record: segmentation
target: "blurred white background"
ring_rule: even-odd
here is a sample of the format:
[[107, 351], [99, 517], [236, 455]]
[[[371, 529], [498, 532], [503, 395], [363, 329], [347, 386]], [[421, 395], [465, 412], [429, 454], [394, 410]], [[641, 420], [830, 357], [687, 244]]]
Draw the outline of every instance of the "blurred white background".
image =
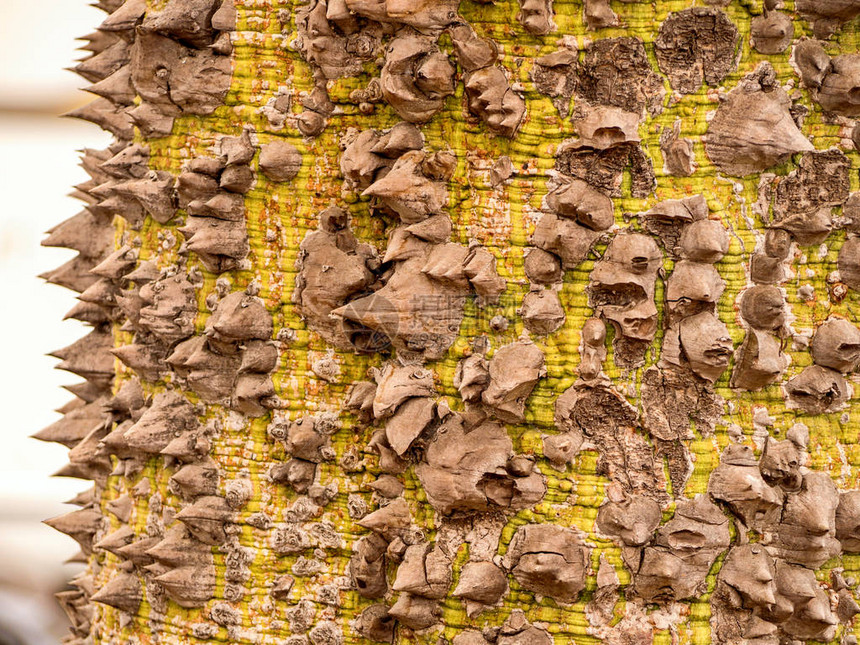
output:
[[59, 445], [42, 443], [28, 437], [60, 417], [53, 411], [73, 397], [60, 386], [77, 382], [75, 376], [53, 369], [57, 361], [45, 353], [70, 344], [87, 332], [78, 322], [61, 320], [76, 301], [74, 293], [42, 282], [35, 276], [58, 266], [75, 255], [72, 251], [39, 247], [44, 231], [76, 213], [83, 205], [66, 196], [72, 186], [88, 178], [78, 166], [77, 148], [107, 146], [110, 137], [91, 124], [58, 116], [95, 98], [78, 90], [86, 81], [64, 69], [83, 56], [75, 39], [93, 31], [105, 15], [81, 0], [3, 0], [0, 9], [0, 233], [0, 333], [3, 364], [0, 370], [0, 543], [0, 613], [21, 616], [33, 630], [47, 633], [32, 635], [30, 643], [55, 642], [65, 631], [64, 619], [51, 597], [81, 566], [62, 563], [77, 551], [74, 541], [41, 524], [41, 520], [75, 509], [61, 503], [88, 487], [84, 481], [50, 477], [66, 462], [66, 449]]

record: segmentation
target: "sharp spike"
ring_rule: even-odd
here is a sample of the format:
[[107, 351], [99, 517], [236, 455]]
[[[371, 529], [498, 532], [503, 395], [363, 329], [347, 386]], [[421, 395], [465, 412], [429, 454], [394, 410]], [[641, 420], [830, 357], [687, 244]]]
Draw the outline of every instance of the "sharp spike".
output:
[[155, 396], [151, 407], [147, 409], [136, 423], [125, 433], [124, 437], [130, 449], [139, 453], [154, 454], [159, 453], [176, 435], [193, 429], [199, 424], [193, 406], [181, 395], [175, 392], [164, 392]]
[[94, 330], [73, 344], [49, 354], [62, 360], [56, 369], [62, 369], [78, 375], [88, 380], [110, 380], [113, 376], [114, 361], [109, 351], [113, 348], [113, 339], [112, 334], [98, 329]]
[[203, 543], [192, 535], [188, 529], [180, 524], [167, 530], [163, 539], [148, 550], [147, 554], [155, 561], [171, 568], [175, 568], [198, 564], [207, 560], [212, 561], [212, 551], [210, 546]]
[[113, 319], [110, 310], [100, 305], [89, 302], [79, 302], [64, 315], [64, 320], [73, 319], [81, 321], [95, 326], [109, 322]]
[[110, 388], [98, 383], [94, 383], [89, 381], [85, 381], [77, 384], [62, 386], [68, 391], [85, 401], [89, 403], [97, 400], [102, 397], [109, 395]]
[[115, 306], [115, 298], [119, 291], [119, 287], [112, 281], [106, 278], [101, 278], [96, 282], [80, 294], [79, 298], [82, 302], [95, 304], [104, 307], [111, 307]]
[[99, 278], [89, 273], [90, 269], [95, 265], [95, 261], [82, 255], [79, 255], [52, 271], [43, 273], [39, 277], [52, 284], [55, 284], [80, 293], [96, 281]]
[[107, 181], [111, 178], [105, 171], [101, 169], [101, 164], [115, 154], [109, 149], [102, 150], [90, 149], [84, 149], [80, 158], [80, 166], [89, 174], [91, 178], [100, 183]]
[[140, 230], [145, 220], [146, 212], [140, 203], [132, 198], [116, 194], [97, 205], [102, 209], [121, 217], [127, 221], [130, 228], [134, 230]]
[[107, 279], [118, 280], [131, 270], [135, 266], [137, 259], [137, 251], [129, 245], [124, 245], [109, 255], [99, 264], [91, 270], [92, 273]]
[[84, 508], [46, 520], [43, 522], [58, 531], [67, 534], [80, 544], [85, 553], [90, 554], [92, 550], [92, 538], [101, 526], [102, 516], [97, 508]]
[[128, 64], [130, 60], [130, 46], [123, 40], [119, 39], [103, 51], [83, 60], [70, 70], [73, 71], [91, 83], [97, 83], [108, 78], [123, 68], [128, 69]]
[[167, 172], [150, 173], [149, 177], [117, 184], [115, 190], [119, 193], [136, 199], [157, 222], [164, 224], [171, 220], [176, 214], [176, 207], [173, 188], [174, 180], [172, 175]]
[[196, 538], [207, 544], [216, 545], [223, 544], [227, 538], [225, 530], [225, 525], [232, 520], [234, 514], [227, 503], [225, 498], [218, 496], [207, 496], [196, 499], [193, 504], [185, 507], [176, 515], [176, 519], [182, 522]]
[[108, 13], [112, 13], [119, 9], [123, 4], [125, 0], [98, 0], [95, 2], [91, 3], [91, 6], [102, 10]]
[[96, 492], [94, 486], [79, 493], [73, 498], [65, 502], [67, 504], [71, 504], [83, 507], [94, 503], [96, 499]]
[[95, 590], [95, 583], [94, 576], [84, 571], [73, 578], [69, 583], [69, 584], [83, 592], [87, 597], [91, 596]]
[[128, 523], [130, 520], [132, 511], [134, 507], [134, 502], [128, 494], [125, 494], [113, 500], [109, 500], [106, 504], [106, 509], [113, 514], [124, 523]]
[[107, 423], [95, 428], [69, 452], [69, 463], [82, 478], [91, 479], [102, 485], [113, 468], [109, 454], [101, 447], [101, 441], [109, 432]]
[[72, 464], [70, 463], [65, 465], [51, 475], [53, 477], [61, 477], [95, 481], [89, 469], [80, 464]]
[[32, 437], [42, 441], [59, 443], [71, 449], [87, 436], [92, 430], [106, 422], [106, 417], [102, 409], [102, 401], [87, 404], [66, 414], [63, 418], [36, 433]]
[[102, 443], [105, 449], [112, 454], [117, 456], [121, 459], [132, 457], [134, 454], [129, 448], [125, 436], [126, 431], [132, 427], [133, 423], [131, 419], [119, 424], [103, 439]]
[[84, 645], [83, 637], [89, 634], [93, 613], [93, 606], [89, 601], [88, 597], [81, 590], [71, 589], [54, 594], [59, 604], [67, 615], [71, 623], [73, 632], [82, 637], [81, 639], [67, 640], [62, 641], [68, 645]]
[[52, 229], [48, 236], [41, 242], [41, 246], [69, 248], [76, 250], [85, 258], [102, 258], [114, 247], [114, 231], [112, 227], [107, 226], [88, 210], [84, 210], [73, 216]]
[[91, 178], [86, 181], [78, 184], [74, 186], [76, 193], [81, 192], [89, 195], [90, 191], [97, 187], [100, 184]]
[[77, 48], [79, 50], [92, 52], [95, 54], [102, 52], [118, 41], [117, 35], [107, 32], [94, 31], [84, 36], [75, 39], [86, 43]]
[[91, 195], [97, 199], [97, 203], [113, 195], [116, 187], [119, 183], [119, 182], [111, 178], [107, 180], [99, 183], [89, 191]]
[[175, 487], [184, 498], [190, 499], [202, 495], [212, 495], [217, 492], [218, 478], [218, 468], [214, 461], [208, 459], [204, 461], [186, 465], [177, 471], [170, 479], [171, 486]]
[[80, 409], [86, 405], [86, 402], [76, 397], [70, 400], [65, 404], [55, 409], [55, 412], [64, 415], [76, 410]]
[[141, 285], [155, 280], [159, 277], [160, 272], [156, 264], [151, 261], [147, 260], [139, 263], [136, 269], [124, 276], [124, 279]]
[[130, 544], [135, 540], [136, 536], [132, 528], [127, 525], [123, 525], [122, 527], [108, 534], [98, 542], [94, 544], [94, 548], [105, 550], [116, 555], [120, 555], [119, 549]]
[[145, 380], [156, 381], [165, 370], [164, 359], [166, 354], [165, 350], [155, 346], [136, 343], [115, 348], [111, 351], [121, 362], [133, 370]]
[[89, 205], [93, 204], [97, 202], [98, 199], [86, 192], [81, 191], [76, 188], [67, 194], [68, 197], [79, 200]]
[[145, 567], [153, 562], [152, 557], [148, 555], [147, 551], [162, 539], [157, 537], [145, 537], [118, 549], [118, 555], [130, 561], [138, 567]]
[[213, 565], [203, 567], [186, 567], [170, 570], [154, 579], [164, 588], [170, 598], [183, 607], [190, 608], [203, 606], [212, 596], [215, 590], [215, 569]]
[[148, 165], [150, 151], [148, 147], [136, 143], [127, 146], [105, 161], [101, 164], [100, 168], [115, 178], [124, 179], [141, 178], [147, 176], [149, 172]]
[[148, 103], [142, 103], [129, 111], [129, 115], [145, 137], [150, 138], [157, 138], [171, 135], [174, 121], [174, 116], [166, 115]]
[[134, 136], [134, 129], [130, 118], [124, 108], [116, 106], [107, 99], [99, 98], [75, 110], [68, 112], [63, 116], [89, 121], [114, 134], [118, 139], [129, 140]]
[[90, 597], [92, 601], [111, 606], [134, 615], [139, 609], [143, 595], [141, 582], [135, 574], [127, 573], [119, 573]]
[[88, 561], [88, 557], [82, 550], [78, 550], [75, 554], [64, 561], [65, 564], [86, 564]]
[[[98, 28], [100, 31], [111, 32], [124, 32], [131, 31], [140, 24], [146, 11], [146, 0], [126, 0], [113, 11], [109, 15]], [[108, 6], [113, 6], [113, 2], [108, 3], [104, 0], [100, 0], [100, 4], [104, 3]]]

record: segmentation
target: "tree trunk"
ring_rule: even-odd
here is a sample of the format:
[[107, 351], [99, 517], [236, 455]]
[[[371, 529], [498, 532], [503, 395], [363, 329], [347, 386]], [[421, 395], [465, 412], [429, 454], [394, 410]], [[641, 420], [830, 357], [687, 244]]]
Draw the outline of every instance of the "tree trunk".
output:
[[73, 115], [95, 122], [117, 137], [107, 150], [84, 150], [82, 165], [91, 178], [74, 190], [86, 208], [48, 233], [45, 245], [75, 248], [80, 256], [44, 277], [81, 293], [70, 316], [92, 324], [92, 333], [56, 354], [63, 368], [83, 378], [62, 419], [36, 436], [71, 448], [65, 475], [95, 482], [73, 502], [79, 509], [47, 522], [80, 542], [85, 569], [59, 597], [73, 624], [68, 643], [347, 643], [564, 644], [853, 642], [860, 527], [858, 406], [851, 387], [860, 359], [860, 203], [858, 181], [859, 4], [845, 0], [730, 2], [561, 0], [310, 0], [305, 4], [256, 0], [99, 0], [108, 16], [84, 47], [92, 54], [76, 67], [99, 98]]

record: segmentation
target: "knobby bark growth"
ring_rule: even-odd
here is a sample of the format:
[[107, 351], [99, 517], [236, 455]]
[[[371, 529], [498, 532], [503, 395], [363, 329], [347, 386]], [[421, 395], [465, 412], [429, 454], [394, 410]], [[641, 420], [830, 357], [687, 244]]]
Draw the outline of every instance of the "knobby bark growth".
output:
[[59, 597], [73, 625], [67, 643], [452, 643], [456, 645], [680, 642], [770, 645], [811, 640], [854, 643], [860, 518], [857, 381], [860, 289], [860, 54], [859, 3], [847, 0], [688, 1], [514, 0], [99, 0], [108, 17], [86, 40], [87, 57], [76, 67], [97, 99], [73, 114], [111, 131], [116, 141], [105, 150], [83, 151], [82, 212], [51, 230], [44, 244], [75, 249], [79, 255], [44, 278], [81, 294], [70, 315], [93, 326], [83, 340], [56, 352], [61, 367], [83, 378], [60, 420], [36, 436], [70, 447], [69, 464], [59, 474], [93, 481], [72, 503], [79, 509], [47, 522], [78, 541], [85, 569]]

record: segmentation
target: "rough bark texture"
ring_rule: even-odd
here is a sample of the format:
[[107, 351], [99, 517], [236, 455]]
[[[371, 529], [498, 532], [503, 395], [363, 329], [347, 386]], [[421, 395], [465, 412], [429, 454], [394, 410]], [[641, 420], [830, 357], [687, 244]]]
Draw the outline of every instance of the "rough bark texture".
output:
[[854, 392], [860, 358], [860, 156], [859, 5], [848, 0], [736, 2], [561, 0], [308, 0], [100, 0], [108, 18], [89, 39], [79, 70], [98, 99], [73, 115], [95, 122], [117, 137], [108, 150], [85, 150], [81, 162], [90, 179], [75, 188], [85, 210], [49, 232], [45, 245], [74, 248], [80, 255], [44, 277], [81, 293], [71, 316], [93, 325], [91, 334], [54, 354], [80, 378], [62, 419], [36, 436], [70, 447], [70, 463], [59, 474], [93, 481], [72, 513], [47, 521], [79, 542], [86, 569], [59, 598], [73, 624], [67, 643], [237, 643], [334, 645], [373, 642], [471, 645], [697, 643], [774, 645], [812, 640], [854, 643], [860, 526], [860, 411]]

